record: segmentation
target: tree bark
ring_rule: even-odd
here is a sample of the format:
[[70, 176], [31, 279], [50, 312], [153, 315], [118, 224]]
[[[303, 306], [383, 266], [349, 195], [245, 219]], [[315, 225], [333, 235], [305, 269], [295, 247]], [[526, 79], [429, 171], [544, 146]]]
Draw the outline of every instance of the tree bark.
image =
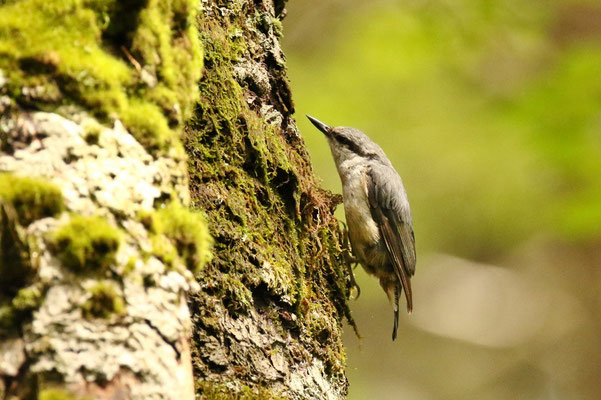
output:
[[1, 5], [0, 16], [0, 398], [166, 398], [343, 398], [347, 389], [341, 333], [342, 317], [350, 318], [341, 234], [332, 212], [340, 199], [319, 188], [302, 140], [292, 118], [293, 108], [279, 39], [284, 8], [283, 1], [203, 0], [62, 1], [25, 0]]
[[193, 360], [198, 390], [209, 398], [214, 394], [239, 394], [247, 391], [267, 397], [304, 398], [344, 398], [347, 390], [340, 322], [345, 314], [349, 319], [347, 279], [341, 253], [341, 234], [332, 212], [340, 200], [319, 187], [301, 136], [292, 117], [294, 108], [286, 75], [285, 58], [278, 41], [282, 33], [281, 20], [284, 15], [284, 1], [206, 1], [200, 28], [205, 68], [200, 84], [201, 97], [195, 116], [186, 128], [184, 140], [189, 159], [190, 186], [193, 206], [207, 212], [211, 233], [215, 239], [214, 260], [199, 277], [201, 291], [190, 298], [193, 317]]

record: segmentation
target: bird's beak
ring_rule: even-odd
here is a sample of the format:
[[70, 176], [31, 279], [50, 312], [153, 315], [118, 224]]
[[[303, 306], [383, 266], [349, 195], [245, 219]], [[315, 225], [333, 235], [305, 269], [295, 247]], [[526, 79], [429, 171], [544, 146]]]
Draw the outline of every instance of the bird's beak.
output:
[[327, 136], [330, 136], [332, 128], [313, 117], [309, 115], [306, 115], [309, 120], [311, 121], [314, 126]]

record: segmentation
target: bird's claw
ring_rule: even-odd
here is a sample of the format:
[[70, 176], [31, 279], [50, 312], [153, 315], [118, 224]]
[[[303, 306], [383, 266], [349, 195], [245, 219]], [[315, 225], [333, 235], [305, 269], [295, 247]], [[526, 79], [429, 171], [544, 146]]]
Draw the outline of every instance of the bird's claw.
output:
[[361, 291], [359, 286], [355, 283], [353, 284], [352, 282], [349, 292], [349, 299], [356, 300], [360, 297]]
[[349, 240], [348, 230], [346, 225], [343, 221], [339, 221], [342, 226], [343, 243], [343, 248], [342, 255], [347, 267], [350, 281], [349, 298], [355, 300], [359, 298], [361, 292], [360, 288], [355, 279], [353, 270], [359, 263], [357, 259], [352, 255]]
[[[360, 297], [361, 292], [360, 288], [356, 281], [351, 263], [346, 263], [348, 271], [350, 281], [349, 298], [355, 300], [356, 300]], [[356, 295], [354, 294], [356, 291]]]

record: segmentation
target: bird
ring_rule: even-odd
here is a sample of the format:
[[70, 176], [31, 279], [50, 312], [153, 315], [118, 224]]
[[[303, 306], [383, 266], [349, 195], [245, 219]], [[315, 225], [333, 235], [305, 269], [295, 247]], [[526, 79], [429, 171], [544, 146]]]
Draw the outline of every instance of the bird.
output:
[[409, 201], [401, 178], [380, 146], [359, 129], [348, 127], [330, 127], [312, 116], [306, 115], [312, 124], [326, 136], [342, 185], [344, 211], [353, 255], [367, 273], [378, 278], [380, 283], [393, 307], [394, 313], [392, 340], [397, 338], [399, 314], [399, 298], [402, 291], [405, 295], [407, 312], [411, 313], [413, 309], [411, 278], [415, 272], [416, 261], [415, 238]]

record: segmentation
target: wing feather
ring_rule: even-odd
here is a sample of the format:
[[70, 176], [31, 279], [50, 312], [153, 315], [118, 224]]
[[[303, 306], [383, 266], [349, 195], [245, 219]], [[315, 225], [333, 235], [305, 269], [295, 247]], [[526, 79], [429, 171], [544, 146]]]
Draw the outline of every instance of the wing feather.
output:
[[[385, 166], [372, 166], [367, 173], [367, 193], [372, 215], [378, 226], [399, 284], [402, 286], [407, 303], [407, 311], [411, 312], [413, 307], [412, 300], [412, 292], [410, 278], [414, 273], [416, 260], [415, 253], [415, 241], [411, 221], [411, 216], [408, 201], [400, 178], [393, 168]], [[377, 168], [389, 168], [389, 171], [377, 171]], [[380, 177], [393, 177], [385, 181]]]

